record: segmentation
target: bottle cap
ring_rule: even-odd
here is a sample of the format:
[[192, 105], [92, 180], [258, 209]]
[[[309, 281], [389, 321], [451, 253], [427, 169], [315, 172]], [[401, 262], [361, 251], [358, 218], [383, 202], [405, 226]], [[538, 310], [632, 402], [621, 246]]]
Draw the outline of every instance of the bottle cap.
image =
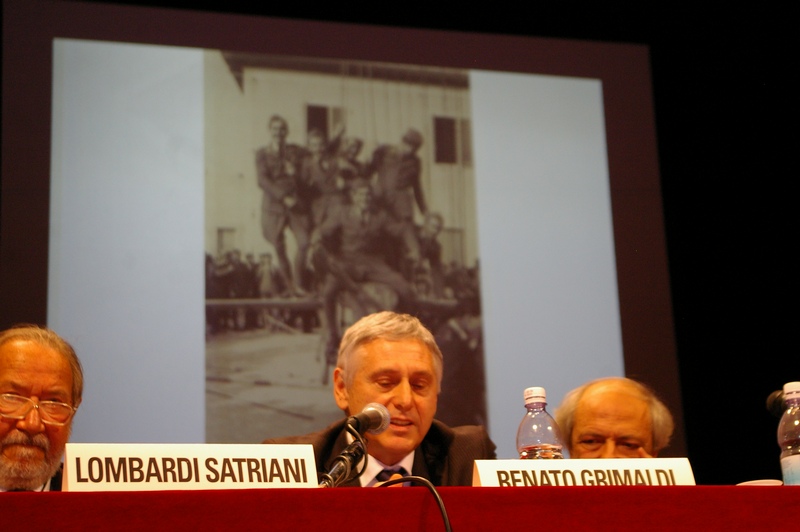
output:
[[545, 388], [541, 387], [530, 387], [524, 390], [524, 400], [526, 405], [531, 403], [540, 402], [546, 402], [546, 393]]
[[783, 390], [784, 394], [784, 399], [795, 398], [800, 398], [800, 381], [787, 382], [789, 383], [784, 384]]

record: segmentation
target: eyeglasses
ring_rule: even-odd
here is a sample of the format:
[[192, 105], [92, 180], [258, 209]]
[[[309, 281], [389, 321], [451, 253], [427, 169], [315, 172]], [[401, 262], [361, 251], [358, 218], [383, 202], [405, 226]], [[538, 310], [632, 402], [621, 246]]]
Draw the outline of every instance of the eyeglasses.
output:
[[64, 425], [68, 422], [76, 410], [76, 408], [65, 403], [54, 401], [40, 401], [36, 402], [29, 398], [13, 394], [0, 394], [0, 416], [6, 418], [19, 420], [24, 418], [35, 407], [38, 411], [42, 422], [46, 424], [59, 426]]

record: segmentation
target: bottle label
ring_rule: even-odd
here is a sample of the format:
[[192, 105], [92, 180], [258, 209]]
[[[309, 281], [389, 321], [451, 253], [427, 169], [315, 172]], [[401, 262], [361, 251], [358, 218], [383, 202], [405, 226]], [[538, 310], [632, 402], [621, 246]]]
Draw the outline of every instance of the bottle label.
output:
[[800, 485], [800, 454], [796, 454], [794, 455], [788, 456], [781, 459], [781, 465], [784, 485]]

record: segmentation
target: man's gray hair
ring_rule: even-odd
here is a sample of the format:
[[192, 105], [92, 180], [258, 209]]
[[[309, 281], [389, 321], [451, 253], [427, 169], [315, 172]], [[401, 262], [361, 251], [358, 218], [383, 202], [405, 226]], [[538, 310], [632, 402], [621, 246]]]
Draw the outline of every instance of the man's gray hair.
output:
[[584, 393], [591, 387], [599, 384], [616, 382], [625, 383], [641, 397], [648, 405], [652, 424], [653, 452], [657, 453], [667, 447], [674, 430], [674, 422], [673, 417], [666, 405], [659, 399], [653, 389], [643, 383], [629, 378], [619, 377], [607, 377], [590, 381], [568, 392], [561, 403], [555, 411], [555, 419], [566, 441], [567, 446], [571, 448], [571, 437], [574, 426], [574, 417], [577, 406]]
[[67, 361], [70, 367], [72, 375], [72, 406], [76, 407], [81, 403], [84, 379], [82, 366], [72, 346], [52, 330], [41, 326], [30, 324], [19, 324], [0, 332], [0, 346], [13, 341], [31, 341], [52, 349], [61, 354]]
[[349, 386], [353, 382], [354, 372], [347, 369], [352, 366], [352, 354], [362, 345], [378, 339], [390, 341], [417, 340], [424, 344], [430, 351], [432, 358], [438, 386], [440, 389], [443, 370], [443, 356], [431, 332], [415, 316], [389, 311], [382, 311], [365, 316], [357, 321], [346, 330], [339, 347], [337, 362], [337, 367], [343, 370], [345, 383]]

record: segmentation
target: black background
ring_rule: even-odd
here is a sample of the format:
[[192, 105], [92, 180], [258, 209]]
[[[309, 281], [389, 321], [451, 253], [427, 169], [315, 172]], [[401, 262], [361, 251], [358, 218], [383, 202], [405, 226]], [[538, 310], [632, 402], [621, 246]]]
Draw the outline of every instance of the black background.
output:
[[[780, 478], [776, 437], [777, 420], [765, 408], [766, 397], [789, 380], [800, 380], [800, 358], [794, 336], [795, 297], [794, 252], [797, 246], [790, 185], [797, 177], [797, 169], [789, 164], [789, 154], [797, 150], [796, 132], [791, 133], [797, 111], [788, 72], [797, 70], [796, 25], [789, 33], [787, 8], [775, 9], [762, 2], [758, 8], [706, 2], [699, 6], [654, 8], [640, 3], [597, 2], [589, 6], [568, 3], [522, 4], [478, 3], [472, 6], [444, 7], [430, 3], [374, 2], [367, 5], [339, 2], [317, 5], [307, 2], [287, 4], [213, 1], [192, 3], [192, 9], [289, 18], [474, 32], [646, 44], [650, 51], [673, 310], [689, 457], [698, 484], [728, 484], [762, 478]], [[165, 0], [121, 3], [188, 9], [185, 3]]]

